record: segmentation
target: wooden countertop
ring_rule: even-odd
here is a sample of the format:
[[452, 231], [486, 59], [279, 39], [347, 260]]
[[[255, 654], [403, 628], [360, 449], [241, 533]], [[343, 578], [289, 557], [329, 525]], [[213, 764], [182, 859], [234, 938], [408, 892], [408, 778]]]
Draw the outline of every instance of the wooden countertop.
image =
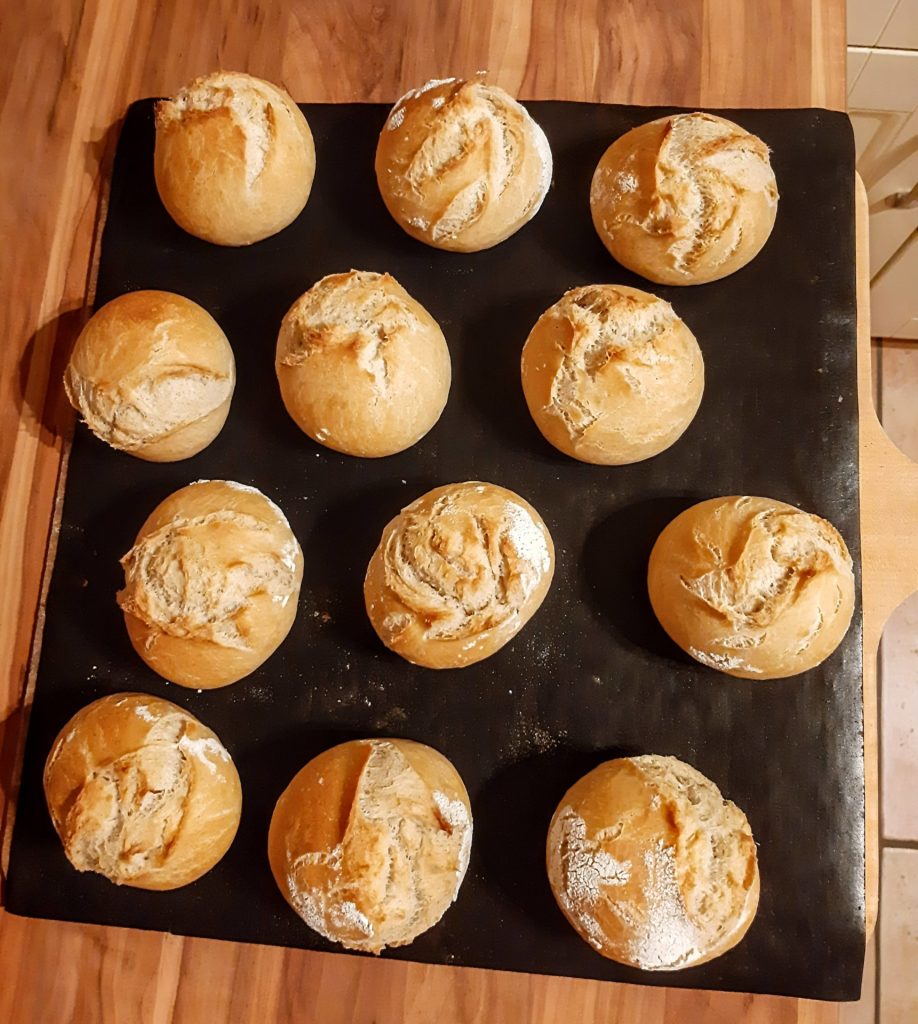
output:
[[[0, 45], [0, 179], [2, 204], [0, 396], [0, 570], [0, 825], [8, 815], [23, 722], [23, 694], [61, 458], [73, 422], [58, 381], [93, 290], [95, 232], [120, 118], [133, 98], [171, 93], [192, 76], [223, 66], [281, 82], [298, 101], [388, 101], [429, 78], [489, 69], [494, 80], [524, 99], [547, 98], [694, 106], [845, 106], [844, 0], [618, 0], [463, 0], [289, 0], [283, 4], [224, 0], [23, 0], [6, 6]], [[0, 1020], [11, 1022], [174, 1022], [182, 1024], [305, 1021], [338, 1024], [604, 1021], [608, 1024], [676, 1024], [713, 1019], [739, 1024], [836, 1024], [838, 1007], [799, 1000], [659, 989], [435, 967], [15, 918], [0, 911]], [[868, 793], [868, 920], [876, 915], [876, 739], [874, 654], [885, 617], [918, 583], [918, 540], [907, 527], [918, 507], [918, 469], [888, 443], [871, 409], [867, 318], [859, 338]]]

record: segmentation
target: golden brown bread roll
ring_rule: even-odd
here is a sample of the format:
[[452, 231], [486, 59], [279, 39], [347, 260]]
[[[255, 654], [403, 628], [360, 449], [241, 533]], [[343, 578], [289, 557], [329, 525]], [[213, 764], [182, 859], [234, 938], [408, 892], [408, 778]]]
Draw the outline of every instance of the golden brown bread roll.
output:
[[696, 338], [667, 302], [638, 289], [617, 285], [589, 285], [572, 289], [542, 315], [525, 342], [521, 362], [522, 383], [529, 411], [544, 437], [563, 453], [585, 462], [608, 465], [622, 465], [646, 459], [668, 448], [684, 433], [699, 408], [704, 386], [704, 364]]
[[231, 246], [247, 245], [277, 233], [295, 220], [309, 197], [315, 169], [315, 148], [306, 118], [288, 94], [275, 85], [240, 72], [219, 71], [193, 80], [172, 99], [156, 103], [155, 179], [162, 202], [175, 221], [187, 232], [212, 243]]
[[122, 559], [126, 584], [117, 596], [133, 647], [146, 663], [167, 680], [191, 688], [213, 688], [227, 685], [251, 673], [269, 657], [285, 638], [294, 621], [303, 570], [302, 551], [281, 510], [257, 489], [229, 481], [198, 481], [171, 494], [154, 510], [143, 525], [130, 551]]
[[516, 493], [492, 484], [472, 481], [438, 487], [414, 501], [387, 525], [368, 567], [364, 588], [366, 607], [371, 623], [384, 644], [410, 662], [431, 668], [461, 668], [486, 658], [508, 643], [535, 613], [547, 593], [554, 572], [554, 547], [548, 530], [536, 510]]
[[401, 739], [371, 739], [340, 744], [318, 755], [299, 772], [278, 800], [271, 822], [268, 844], [269, 859], [276, 882], [288, 903], [314, 931], [348, 948], [378, 953], [387, 946], [405, 945], [436, 924], [456, 897], [467, 868], [472, 836], [472, 819], [467, 791], [456, 769], [442, 754], [423, 744]]
[[390, 274], [353, 271], [324, 277], [298, 299], [284, 317], [277, 343], [275, 367], [284, 404], [297, 425], [316, 442], [347, 454], [366, 457], [387, 456], [406, 449], [423, 437], [439, 419], [448, 398], [451, 375], [449, 349], [437, 322]]
[[663, 628], [680, 647], [703, 664], [734, 676], [757, 679], [774, 679], [795, 675], [817, 666], [835, 650], [848, 630], [856, 598], [852, 562], [843, 538], [828, 521], [772, 498], [733, 496], [711, 499], [695, 505], [676, 517], [660, 534], [649, 559], [648, 585], [651, 604]]
[[552, 818], [547, 841], [547, 866], [550, 883], [559, 907], [579, 935], [604, 957], [644, 970], [674, 970], [698, 965], [725, 953], [742, 939], [756, 915], [760, 886], [755, 843], [745, 814], [731, 802], [723, 799], [716, 785], [695, 769], [673, 757], [649, 755], [605, 761], [569, 788]]
[[709, 113], [690, 113], [661, 118], [630, 130], [612, 144], [600, 160], [592, 181], [590, 200], [594, 225], [605, 246], [620, 264], [654, 282], [672, 285], [689, 285], [718, 280], [745, 266], [757, 255], [771, 234], [777, 212], [778, 192], [767, 146], [756, 136], [728, 120]]
[[205, 309], [183, 296], [161, 291], [134, 291], [116, 298], [101, 307], [87, 323], [77, 340], [64, 375], [65, 390], [72, 406], [80, 413], [90, 430], [112, 447], [149, 461], [164, 462], [182, 460], [198, 453], [220, 433], [228, 414], [235, 384], [235, 365], [232, 350], [221, 328]]
[[101, 698], [80, 710], [62, 729], [49, 753], [44, 772], [44, 789], [50, 814], [67, 856], [77, 870], [98, 872], [113, 882], [144, 889], [167, 890], [186, 885], [209, 871], [224, 855], [233, 841], [240, 819], [242, 794], [238, 774], [227, 750], [213, 732], [186, 711], [171, 702], [140, 693], [122, 693]]
[[405, 95], [394, 105], [380, 136], [376, 154], [376, 173], [381, 195], [391, 215], [409, 235], [434, 247], [460, 252], [478, 252], [507, 239], [535, 215], [549, 190], [552, 173], [552, 154], [544, 133], [525, 109], [501, 88], [486, 84], [482, 74], [466, 81], [458, 79], [433, 80]]

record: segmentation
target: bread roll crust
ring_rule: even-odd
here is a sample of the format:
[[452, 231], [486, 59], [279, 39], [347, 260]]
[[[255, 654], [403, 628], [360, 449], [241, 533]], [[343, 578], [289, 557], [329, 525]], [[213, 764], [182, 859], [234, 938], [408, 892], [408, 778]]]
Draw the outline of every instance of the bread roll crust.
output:
[[192, 457], [209, 444], [222, 429], [229, 410], [235, 384], [235, 362], [230, 344], [218, 324], [202, 307], [182, 296], [153, 289], [123, 294], [101, 307], [85, 325], [74, 347], [64, 375], [64, 387], [71, 405], [78, 411], [93, 434], [112, 447], [149, 461], [166, 462]]
[[353, 270], [321, 279], [295, 302], [282, 321], [277, 343], [275, 367], [284, 405], [298, 426], [315, 441], [334, 450], [361, 457], [383, 457], [402, 451], [419, 441], [437, 423], [448, 398], [451, 376], [450, 354], [443, 334], [435, 319], [391, 275]]
[[410, 504], [387, 525], [368, 567], [364, 588], [367, 613], [382, 643], [408, 661], [429, 668], [458, 668], [477, 662], [496, 652], [514, 637], [542, 604], [554, 572], [554, 548], [548, 529], [535, 509], [516, 493], [493, 484], [472, 481], [435, 488]]
[[275, 85], [241, 72], [220, 71], [195, 79], [172, 99], [158, 102], [155, 108], [156, 138], [154, 163], [157, 188], [166, 210], [185, 231], [207, 241], [228, 246], [248, 245], [277, 233], [295, 220], [309, 199], [315, 168], [315, 151], [312, 135], [305, 117], [288, 94]]
[[199, 481], [171, 494], [152, 512], [137, 535], [133, 548], [120, 560], [125, 571], [125, 586], [117, 596], [132, 644], [143, 660], [164, 678], [183, 686], [205, 689], [228, 685], [251, 673], [273, 653], [289, 632], [295, 617], [303, 569], [302, 551], [281, 510], [257, 489], [229, 481]]
[[729, 120], [707, 113], [690, 113], [661, 118], [632, 129], [613, 143], [601, 158], [593, 178], [590, 197], [594, 226], [607, 249], [620, 264], [654, 282], [672, 285], [692, 285], [718, 280], [743, 267], [757, 255], [772, 232], [777, 212], [778, 192], [767, 146], [757, 137]]
[[524, 346], [521, 359], [522, 386], [530, 413], [545, 439], [565, 454], [587, 463], [621, 466], [651, 457], [671, 446], [687, 429], [700, 405], [704, 384], [704, 364], [696, 338], [667, 302], [641, 290], [619, 285], [589, 285], [570, 290], [538, 319]]
[[828, 521], [775, 499], [745, 496], [713, 498], [688, 508], [665, 528], [654, 545], [648, 565], [648, 586], [651, 603], [663, 628], [680, 647], [703, 664], [733, 676], [754, 679], [774, 679], [795, 675], [817, 666], [837, 648], [850, 625], [856, 596], [852, 562], [843, 538]]
[[239, 825], [242, 795], [238, 774], [230, 756], [216, 735], [189, 713], [171, 702], [140, 693], [119, 693], [102, 698], [81, 709], [60, 732], [48, 756], [44, 772], [44, 789], [51, 818], [68, 858], [77, 870], [98, 872], [116, 884], [152, 890], [170, 890], [190, 883], [209, 871], [229, 849]]
[[400, 739], [370, 739], [341, 744], [318, 755], [297, 774], [277, 802], [269, 830], [268, 851], [274, 879], [288, 903], [313, 930], [346, 948], [378, 953], [387, 946], [405, 945], [436, 924], [456, 897], [467, 867], [472, 835], [471, 809], [465, 786], [452, 764], [439, 752], [422, 744]]
[[742, 939], [756, 915], [760, 886], [755, 843], [746, 817], [732, 802], [724, 800], [716, 786], [695, 769], [673, 757], [650, 755], [606, 761], [575, 783], [564, 796], [553, 817], [547, 839], [547, 867], [552, 890], [562, 912], [580, 936], [604, 957], [644, 970], [674, 970], [699, 965], [725, 953]]
[[409, 235], [434, 247], [459, 252], [474, 252], [489, 248], [512, 235], [536, 214], [550, 186], [552, 171], [551, 150], [543, 132], [522, 105], [497, 86], [488, 85], [481, 74], [468, 80], [454, 79], [433, 80], [403, 96], [394, 106], [381, 133], [376, 154], [376, 173], [381, 195], [391, 215]]

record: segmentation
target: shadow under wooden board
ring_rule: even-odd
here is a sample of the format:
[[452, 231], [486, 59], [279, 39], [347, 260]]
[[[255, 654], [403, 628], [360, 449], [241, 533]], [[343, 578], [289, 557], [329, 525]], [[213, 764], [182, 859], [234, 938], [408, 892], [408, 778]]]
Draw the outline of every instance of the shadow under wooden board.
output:
[[[315, 949], [337, 949], [300, 922], [276, 891], [266, 858], [267, 827], [275, 800], [299, 767], [325, 747], [350, 738], [397, 734], [434, 745], [454, 761], [471, 794], [476, 829], [470, 867], [456, 903], [436, 928], [384, 957], [617, 981], [846, 999], [859, 994], [864, 948], [864, 784], [860, 608], [841, 647], [821, 668], [777, 683], [734, 680], [694, 663], [670, 643], [652, 615], [645, 589], [646, 560], [655, 537], [673, 516], [699, 499], [721, 494], [762, 493], [822, 514], [840, 528], [859, 567], [852, 134], [846, 116], [821, 110], [724, 111], [770, 144], [781, 196], [774, 235], [753, 264], [717, 284], [683, 289], [649, 285], [612, 262], [592, 230], [588, 186], [598, 158], [614, 137], [670, 109], [536, 101], [528, 106], [553, 144], [555, 180], [541, 212], [521, 232], [493, 250], [468, 256], [436, 252], [405, 236], [387, 215], [375, 185], [372, 154], [388, 108], [380, 105], [304, 105], [315, 136], [318, 168], [310, 203], [291, 228], [248, 249], [224, 249], [193, 239], [172, 223], [156, 196], [152, 173], [152, 101], [140, 101], [127, 114], [116, 156], [97, 290], [98, 304], [131, 289], [156, 288], [183, 293], [208, 308], [235, 348], [239, 381], [227, 426], [211, 447], [187, 462], [155, 466], [107, 449], [80, 426], [74, 437], [12, 843], [6, 900], [11, 913]], [[757, 918], [742, 944], [712, 963], [680, 972], [643, 973], [602, 959], [575, 935], [553, 902], [543, 866], [548, 819], [569, 784], [604, 758], [634, 753], [674, 754], [700, 769], [747, 813], [758, 843], [763, 892]], [[48, 818], [41, 789], [42, 766], [55, 735], [75, 711], [98, 696], [123, 690], [146, 691], [179, 702], [215, 730], [237, 761], [245, 793], [241, 829], [228, 855], [202, 880], [169, 894], [127, 889], [70, 869]], [[257, 486], [282, 506], [305, 550], [305, 576], [297, 621], [283, 647], [257, 673], [227, 689], [200, 693], [165, 684], [134, 655], [113, 597], [122, 582], [118, 561], [151, 508], [173, 490], [199, 478], [226, 478]], [[467, 479], [484, 479], [515, 489], [539, 509], [555, 539], [558, 565], [552, 589], [537, 616], [506, 649], [475, 667], [436, 673], [414, 667], [382, 649], [363, 612], [362, 577], [383, 526], [400, 508], [432, 486]], [[545, 443], [527, 414], [519, 382], [519, 351], [534, 321], [569, 287], [598, 281], [644, 286], [670, 301], [697, 336], [706, 362], [706, 393], [696, 420], [675, 447], [647, 462], [620, 468], [590, 467], [565, 458]], [[351, 268], [389, 271], [439, 320], [451, 348], [454, 376], [448, 407], [436, 428], [414, 448], [386, 460], [358, 460], [322, 449], [301, 434], [283, 410], [272, 368], [277, 327], [292, 301], [322, 275]]]

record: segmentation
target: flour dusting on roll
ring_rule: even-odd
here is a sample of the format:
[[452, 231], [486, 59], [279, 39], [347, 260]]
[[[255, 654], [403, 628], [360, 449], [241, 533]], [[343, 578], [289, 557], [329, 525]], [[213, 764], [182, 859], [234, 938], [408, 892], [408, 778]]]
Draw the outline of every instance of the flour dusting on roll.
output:
[[417, 499], [388, 524], [369, 566], [364, 588], [367, 610], [375, 630], [386, 645], [410, 661], [432, 668], [460, 667], [484, 659], [509, 641], [538, 609], [550, 585], [554, 567], [554, 549], [548, 530], [538, 513], [519, 495], [495, 485], [472, 481], [438, 488]]
[[603, 956], [645, 970], [674, 970], [697, 965], [723, 954], [741, 940], [754, 918], [759, 899], [759, 878], [755, 843], [746, 816], [697, 770], [673, 757], [648, 755], [607, 761], [576, 782], [560, 801], [549, 828], [546, 851], [549, 882], [561, 910], [581, 937]]
[[422, 744], [400, 739], [370, 739], [341, 744], [317, 756], [298, 773], [277, 802], [269, 831], [269, 857], [274, 877], [284, 898], [311, 929], [347, 948], [379, 953], [383, 948], [407, 944], [436, 924], [457, 896], [468, 865], [473, 825], [467, 792], [455, 768], [441, 753]]
[[727, 276], [751, 261], [765, 244], [774, 226], [779, 196], [767, 146], [759, 138], [729, 120], [707, 113], [678, 114], [639, 126], [616, 140], [601, 158], [593, 178], [590, 199], [594, 224], [604, 244], [619, 263], [655, 282], [674, 285], [703, 283]]
[[380, 137], [376, 157], [376, 173], [382, 197], [394, 219], [413, 237], [439, 248], [463, 252], [479, 251], [505, 240], [536, 214], [551, 184], [552, 154], [543, 131], [518, 102], [497, 86], [488, 85], [481, 74], [467, 81], [453, 78], [433, 80], [403, 96], [392, 109]]

